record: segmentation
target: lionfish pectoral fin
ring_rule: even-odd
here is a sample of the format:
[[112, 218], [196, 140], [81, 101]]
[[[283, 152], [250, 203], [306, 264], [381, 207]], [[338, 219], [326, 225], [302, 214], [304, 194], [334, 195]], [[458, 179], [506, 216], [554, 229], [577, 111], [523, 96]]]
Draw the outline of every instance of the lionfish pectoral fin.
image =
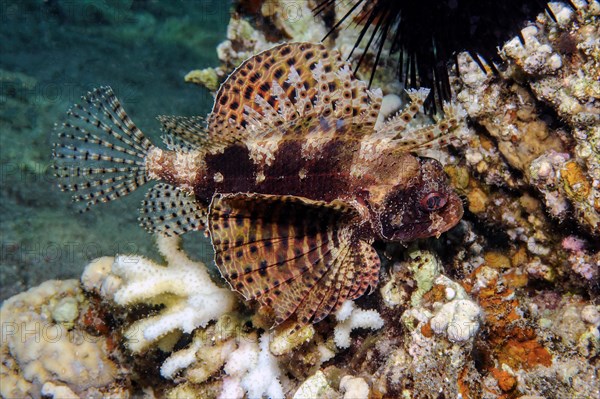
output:
[[217, 135], [209, 134], [206, 127], [206, 122], [204, 118], [199, 116], [185, 117], [187, 116], [158, 116], [157, 118], [160, 123], [164, 133], [162, 137], [163, 141], [169, 149], [187, 152], [194, 150], [200, 150], [211, 153], [219, 151], [238, 140], [238, 138], [235, 134], [223, 135]]
[[376, 127], [376, 136], [392, 138], [395, 146], [398, 150], [416, 152], [427, 149], [437, 147], [444, 147], [457, 138], [463, 133], [460, 127], [464, 122], [466, 115], [465, 111], [457, 105], [452, 103], [444, 103], [443, 111], [444, 116], [435, 123], [422, 126], [412, 127], [410, 124], [418, 113], [423, 110], [423, 105], [430, 92], [428, 88], [406, 90], [411, 102], [406, 107]]
[[215, 262], [221, 273], [235, 291], [239, 292], [247, 299], [257, 299], [260, 303], [273, 309], [277, 326], [295, 314], [297, 323], [301, 325], [318, 322], [338, 308], [344, 300], [358, 298], [371, 286], [376, 285], [380, 266], [377, 254], [369, 244], [359, 239], [352, 222], [356, 220], [357, 214], [354, 208], [341, 201], [328, 202], [316, 201], [294, 196], [243, 194], [215, 195], [209, 208], [208, 225], [215, 253]]
[[139, 220], [141, 225], [148, 231], [153, 233], [157, 232], [168, 236], [184, 234], [189, 231], [199, 230], [203, 230], [205, 226], [207, 210], [205, 206], [197, 201], [194, 195], [185, 192], [175, 187], [165, 183], [159, 183], [148, 191], [140, 209], [140, 215]]
[[60, 188], [64, 191], [73, 191], [73, 201], [83, 201], [85, 206], [84, 210], [97, 203], [110, 201], [128, 194], [148, 181], [145, 159], [147, 153], [154, 147], [129, 118], [110, 87], [102, 87], [92, 91], [82, 98], [81, 104], [76, 104], [67, 112], [68, 118], [62, 125], [57, 125], [57, 140], [54, 144], [53, 156], [55, 173], [58, 179]]

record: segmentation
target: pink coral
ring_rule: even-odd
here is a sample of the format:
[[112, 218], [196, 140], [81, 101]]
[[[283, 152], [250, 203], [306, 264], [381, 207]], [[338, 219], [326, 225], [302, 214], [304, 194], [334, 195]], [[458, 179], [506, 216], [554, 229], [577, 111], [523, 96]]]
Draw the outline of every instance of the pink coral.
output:
[[598, 272], [599, 266], [597, 260], [594, 265], [594, 260], [588, 261], [589, 256], [584, 255], [586, 254], [580, 253], [582, 254], [574, 254], [569, 257], [569, 261], [571, 265], [571, 269], [575, 272], [583, 277], [589, 281], [596, 279], [598, 276]]
[[562, 240], [562, 247], [567, 250], [577, 253], [582, 252], [586, 245], [586, 244], [585, 240], [579, 238], [571, 235], [572, 236], [568, 236]]

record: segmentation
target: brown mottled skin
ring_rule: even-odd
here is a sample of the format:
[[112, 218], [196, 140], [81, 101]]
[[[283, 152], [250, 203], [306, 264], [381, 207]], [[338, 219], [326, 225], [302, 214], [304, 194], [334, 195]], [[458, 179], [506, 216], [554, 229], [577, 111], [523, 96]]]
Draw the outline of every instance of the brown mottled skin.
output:
[[[321, 156], [308, 160], [301, 158], [301, 140], [287, 140], [275, 151], [273, 164], [264, 169], [265, 180], [257, 182], [257, 167], [250, 158], [248, 150], [243, 144], [234, 144], [226, 148], [223, 153], [204, 156], [206, 164], [193, 183], [195, 198], [207, 206], [215, 193], [253, 193], [277, 195], [289, 195], [330, 202], [337, 199], [348, 203], [357, 208], [362, 219], [356, 221], [362, 228], [365, 239], [378, 239], [388, 241], [404, 242], [439, 235], [455, 225], [463, 215], [462, 202], [449, 186], [441, 164], [433, 159], [416, 157], [406, 152], [394, 151], [376, 160], [367, 163], [368, 172], [359, 178], [353, 177], [350, 172], [351, 162], [366, 162], [355, 158], [359, 141], [333, 140], [325, 145]], [[445, 206], [431, 212], [423, 207], [423, 200], [432, 192], [445, 199]], [[159, 174], [160, 178], [172, 182], [172, 171], [166, 166]], [[224, 175], [222, 182], [216, 182], [213, 176], [217, 173]], [[167, 161], [174, 153], [165, 151], [164, 157]], [[300, 169], [306, 170], [305, 177], [300, 178]], [[164, 163], [170, 166], [171, 162]]]

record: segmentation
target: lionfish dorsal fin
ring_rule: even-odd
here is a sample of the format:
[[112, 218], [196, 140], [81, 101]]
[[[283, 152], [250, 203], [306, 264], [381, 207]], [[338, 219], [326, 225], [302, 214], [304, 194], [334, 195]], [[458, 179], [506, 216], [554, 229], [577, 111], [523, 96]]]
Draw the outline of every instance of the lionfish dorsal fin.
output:
[[414, 120], [416, 115], [423, 110], [423, 105], [431, 90], [422, 88], [406, 90], [410, 101], [403, 109], [376, 126], [375, 132], [369, 139], [374, 141], [381, 140], [386, 140], [397, 150], [408, 152], [417, 152], [433, 148], [444, 147], [464, 133], [460, 127], [463, 123], [466, 116], [465, 111], [457, 105], [452, 103], [444, 103], [443, 112], [443, 117], [438, 119], [435, 123], [415, 126]]
[[257, 299], [260, 303], [273, 309], [277, 326], [295, 314], [299, 325], [314, 324], [336, 310], [347, 299], [354, 299], [364, 294], [369, 287], [374, 287], [378, 281], [380, 262], [377, 254], [370, 244], [360, 239], [355, 228], [357, 213], [353, 207], [341, 201], [327, 202], [310, 200], [300, 197], [240, 193], [215, 196], [209, 208], [208, 225], [215, 253], [215, 262], [224, 277], [232, 287], [247, 299]]
[[326, 49], [322, 44], [302, 43], [286, 43], [262, 52], [243, 62], [227, 79], [221, 86], [216, 96], [214, 107], [208, 119], [208, 130], [211, 135], [224, 136], [240, 132], [242, 136], [266, 136], [284, 130], [293, 121], [311, 116], [316, 117], [344, 119], [347, 123], [359, 123], [363, 126], [374, 126], [381, 103], [381, 92], [368, 90], [367, 85], [356, 78], [338, 51]]
[[171, 150], [177, 150], [185, 152], [194, 151], [200, 151], [208, 153], [215, 153], [221, 151], [229, 145], [239, 140], [239, 137], [234, 134], [229, 134], [225, 136], [213, 135], [208, 134], [205, 117], [197, 116], [164, 116], [162, 115], [157, 117], [163, 132], [162, 139], [166, 146]]

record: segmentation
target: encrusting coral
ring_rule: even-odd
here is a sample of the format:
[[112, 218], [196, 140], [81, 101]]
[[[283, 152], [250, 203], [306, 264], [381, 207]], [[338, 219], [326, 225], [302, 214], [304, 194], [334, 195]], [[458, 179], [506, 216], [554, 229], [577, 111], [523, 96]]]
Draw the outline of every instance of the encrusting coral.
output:
[[506, 62], [498, 76], [485, 75], [467, 54], [459, 55], [460, 76], [455, 79], [457, 98], [476, 125], [463, 162], [457, 165], [448, 165], [447, 170], [457, 190], [467, 197], [469, 210], [484, 224], [504, 233], [513, 241], [506, 254], [510, 260], [506, 268], [518, 271], [521, 281], [524, 274], [532, 280], [554, 285], [557, 291], [584, 288], [586, 295], [597, 296], [600, 255], [597, 238], [600, 232], [598, 164], [600, 112], [599, 72], [600, 68], [598, 30], [599, 2], [576, 2], [570, 4], [550, 3], [556, 20], [547, 15], [542, 15], [522, 31], [523, 42], [516, 38], [503, 45], [500, 55]]
[[82, 326], [81, 319], [85, 314], [89, 304], [77, 280], [51, 280], [7, 300], [3, 303], [0, 313], [2, 324], [0, 391], [2, 398], [38, 398], [45, 394], [56, 398], [69, 397], [95, 398], [108, 397], [126, 397], [129, 388], [126, 375], [110, 357], [112, 343], [106, 337], [89, 334]]
[[[460, 78], [456, 80], [457, 97], [471, 118], [485, 128], [485, 132], [494, 138], [498, 145], [472, 145], [467, 152], [467, 163], [483, 175], [488, 183], [516, 187], [528, 184], [540, 191], [551, 214], [561, 221], [573, 216], [581, 227], [594, 235], [600, 234], [600, 145], [600, 84], [597, 78], [600, 74], [600, 47], [598, 43], [597, 22], [600, 9], [597, 1], [574, 1], [575, 9], [561, 3], [550, 3], [556, 20], [547, 15], [540, 15], [536, 21], [520, 31], [522, 39], [516, 38], [505, 44], [500, 53], [507, 63], [499, 79], [487, 76], [467, 54], [459, 55]], [[523, 175], [523, 182], [514, 181], [507, 171], [507, 166], [519, 170]], [[549, 106], [564, 123], [560, 127], [543, 106]], [[495, 146], [503, 158], [499, 159], [495, 152]]]

